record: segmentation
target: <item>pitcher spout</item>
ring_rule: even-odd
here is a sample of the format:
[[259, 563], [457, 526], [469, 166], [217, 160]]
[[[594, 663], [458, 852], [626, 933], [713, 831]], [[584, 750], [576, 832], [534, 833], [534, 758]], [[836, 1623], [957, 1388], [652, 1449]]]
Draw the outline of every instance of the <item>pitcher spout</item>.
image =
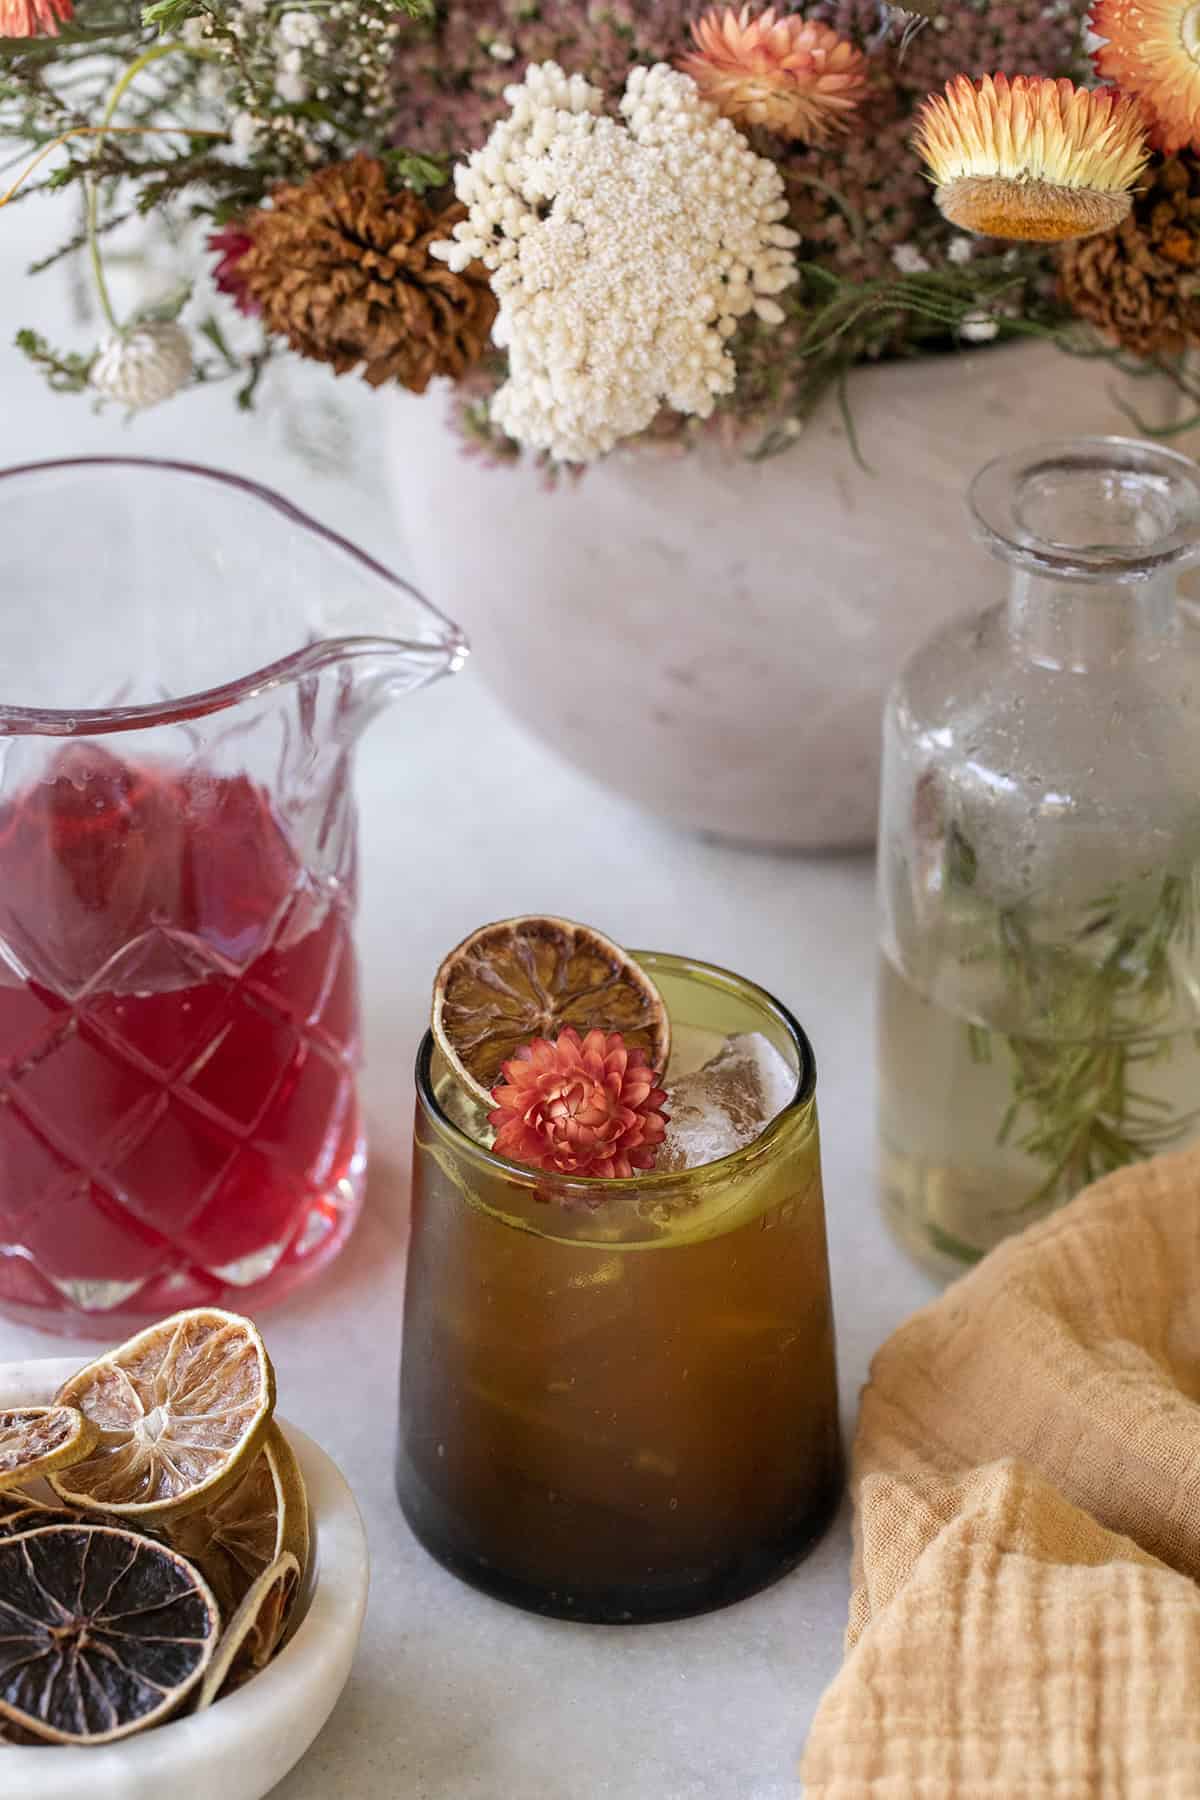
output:
[[321, 674], [332, 666], [335, 672], [334, 717], [330, 720], [331, 734], [342, 746], [353, 742], [386, 707], [402, 696], [462, 670], [471, 652], [465, 636], [449, 623], [445, 639], [437, 644], [404, 639], [368, 638], [333, 641], [315, 647], [314, 663], [298, 677], [301, 718], [315, 731], [322, 687]]
[[[190, 724], [282, 687], [299, 688], [302, 707], [312, 684], [341, 695], [343, 728], [361, 725], [386, 702], [460, 668], [468, 652], [464, 633], [399, 575], [274, 492], [236, 476], [193, 465], [138, 458], [82, 458], [0, 471], [0, 663], [11, 686], [0, 694], [0, 736], [79, 736]], [[86, 582], [95, 631], [80, 630], [80, 581]], [[88, 545], [85, 570], [78, 549]]]

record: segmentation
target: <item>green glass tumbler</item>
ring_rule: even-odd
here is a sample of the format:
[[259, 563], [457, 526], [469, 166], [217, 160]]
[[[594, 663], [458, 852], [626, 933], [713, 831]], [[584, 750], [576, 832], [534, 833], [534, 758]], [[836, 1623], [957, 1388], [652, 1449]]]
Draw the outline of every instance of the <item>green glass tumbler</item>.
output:
[[763, 1033], [796, 1074], [792, 1100], [751, 1145], [706, 1166], [619, 1181], [569, 1180], [503, 1161], [474, 1137], [482, 1129], [429, 1036], [418, 1055], [412, 1230], [406, 1288], [397, 1487], [402, 1508], [419, 1541], [449, 1569], [487, 1592], [541, 1614], [612, 1623], [680, 1618], [738, 1600], [790, 1570], [820, 1536], [836, 1506], [842, 1479], [834, 1346], [812, 1052], [796, 1020], [764, 991], [722, 970], [667, 955], [636, 953], [663, 993], [673, 1020], [675, 1055], [697, 1068], [714, 1046], [742, 1033]]

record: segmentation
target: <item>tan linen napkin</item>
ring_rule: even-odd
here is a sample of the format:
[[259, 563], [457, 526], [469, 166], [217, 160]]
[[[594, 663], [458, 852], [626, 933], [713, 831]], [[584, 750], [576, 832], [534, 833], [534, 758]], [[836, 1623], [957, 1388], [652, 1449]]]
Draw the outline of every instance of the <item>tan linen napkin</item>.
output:
[[855, 1555], [846, 1662], [820, 1705], [803, 1762], [806, 1800], [1200, 1800], [1200, 1467], [1200, 1153], [1191, 1152], [1122, 1171], [1095, 1186], [1059, 1214], [1007, 1243], [901, 1328], [876, 1355], [862, 1403], [854, 1454]]

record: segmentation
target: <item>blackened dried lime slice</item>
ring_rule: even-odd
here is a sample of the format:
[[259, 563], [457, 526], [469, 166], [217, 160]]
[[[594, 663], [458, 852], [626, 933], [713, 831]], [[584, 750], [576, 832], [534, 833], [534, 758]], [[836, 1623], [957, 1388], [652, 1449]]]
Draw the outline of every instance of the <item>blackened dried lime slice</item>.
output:
[[9, 1745], [31, 1747], [46, 1747], [46, 1740], [22, 1729], [5, 1720], [0, 1720], [0, 1749]]
[[0, 1541], [0, 1721], [56, 1744], [107, 1744], [168, 1719], [202, 1679], [218, 1642], [219, 1613], [216, 1601], [196, 1569], [169, 1548], [122, 1528], [74, 1524], [51, 1526]]
[[70, 1523], [79, 1516], [72, 1511], [43, 1504], [26, 1494], [14, 1492], [0, 1495], [0, 1540], [45, 1527]]
[[73, 1523], [102, 1524], [109, 1521], [75, 1508], [62, 1505], [49, 1496], [50, 1490], [40, 1482], [28, 1488], [0, 1491], [0, 1539], [48, 1526]]

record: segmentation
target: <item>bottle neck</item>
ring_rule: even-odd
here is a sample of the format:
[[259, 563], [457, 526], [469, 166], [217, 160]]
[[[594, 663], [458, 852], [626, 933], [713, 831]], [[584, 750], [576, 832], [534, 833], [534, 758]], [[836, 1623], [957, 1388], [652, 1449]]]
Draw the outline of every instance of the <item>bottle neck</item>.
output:
[[1175, 572], [1170, 569], [1136, 582], [1092, 583], [1055, 579], [1020, 569], [1014, 571], [1008, 610], [1009, 628], [1013, 639], [1029, 660], [1048, 668], [1082, 672], [1107, 667], [1132, 655], [1151, 654], [1175, 634], [1177, 619]]

